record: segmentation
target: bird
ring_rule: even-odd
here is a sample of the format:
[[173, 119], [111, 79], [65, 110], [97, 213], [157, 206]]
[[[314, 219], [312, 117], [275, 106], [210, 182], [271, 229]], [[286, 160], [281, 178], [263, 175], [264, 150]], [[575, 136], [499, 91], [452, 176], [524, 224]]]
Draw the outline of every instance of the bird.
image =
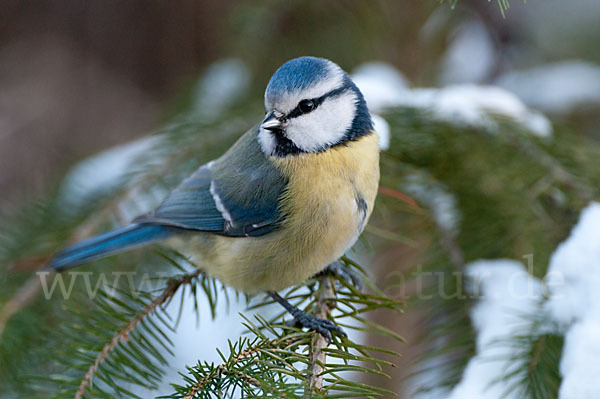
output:
[[316, 331], [331, 341], [331, 333], [345, 335], [342, 329], [329, 320], [317, 318], [292, 305], [276, 292], [305, 281], [317, 274], [339, 268], [338, 260], [357, 241], [372, 213], [379, 182], [379, 153], [378, 138], [364, 97], [349, 75], [339, 66], [328, 59], [305, 56], [287, 61], [276, 70], [267, 84], [264, 96], [265, 115], [263, 120], [245, 133], [220, 157], [202, 166], [169, 193], [156, 209], [136, 218], [127, 226], [71, 245], [58, 252], [48, 264], [53, 270], [61, 271], [101, 258], [159, 241], [189, 256], [206, 274], [239, 291], [249, 294], [266, 293], [286, 309], [300, 326]]

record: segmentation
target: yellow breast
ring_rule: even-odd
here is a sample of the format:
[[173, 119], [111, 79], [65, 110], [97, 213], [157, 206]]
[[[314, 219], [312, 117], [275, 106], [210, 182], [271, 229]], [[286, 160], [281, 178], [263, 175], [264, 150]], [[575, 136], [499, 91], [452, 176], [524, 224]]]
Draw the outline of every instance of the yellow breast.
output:
[[379, 179], [379, 157], [378, 140], [376, 134], [371, 134], [353, 142], [335, 147], [325, 152], [302, 155], [273, 160], [275, 163], [290, 180], [288, 189], [282, 201], [282, 212], [286, 215], [284, 229], [289, 230], [297, 241], [307, 250], [317, 251], [323, 257], [329, 260], [333, 257], [337, 259], [352, 245], [360, 233], [372, 210], [377, 191]]
[[261, 237], [247, 238], [212, 237], [202, 245], [207, 271], [229, 285], [244, 292], [277, 291], [306, 280], [343, 255], [354, 243], [362, 231], [372, 211], [378, 187], [379, 177], [379, 159], [378, 136], [374, 133], [346, 144], [337, 146], [320, 153], [303, 154], [281, 158], [274, 157], [271, 161], [290, 181], [281, 202], [281, 210], [284, 216], [281, 227], [275, 232]]

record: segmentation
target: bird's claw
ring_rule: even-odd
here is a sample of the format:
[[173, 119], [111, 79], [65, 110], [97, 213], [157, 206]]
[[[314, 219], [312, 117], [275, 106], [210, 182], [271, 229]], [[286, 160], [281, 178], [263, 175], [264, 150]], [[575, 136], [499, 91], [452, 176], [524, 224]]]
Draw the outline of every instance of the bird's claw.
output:
[[363, 287], [362, 281], [358, 274], [351, 270], [349, 268], [339, 261], [336, 261], [327, 266], [324, 270], [317, 274], [317, 276], [326, 275], [334, 276], [342, 279], [354, 287], [359, 291], [362, 291]]
[[310, 330], [317, 332], [327, 339], [328, 343], [332, 341], [332, 332], [340, 336], [347, 337], [347, 335], [343, 329], [327, 319], [323, 319], [307, 314], [306, 312], [291, 304], [286, 299], [281, 297], [277, 292], [268, 292], [268, 295], [285, 308], [293, 317], [293, 321], [290, 322], [286, 322], [286, 325], [294, 327], [304, 327]]
[[346, 332], [340, 327], [334, 324], [331, 320], [323, 319], [309, 315], [304, 312], [302, 312], [294, 316], [294, 320], [287, 324], [296, 327], [303, 327], [316, 332], [323, 336], [330, 343], [332, 339], [331, 333], [344, 337], [347, 337]]

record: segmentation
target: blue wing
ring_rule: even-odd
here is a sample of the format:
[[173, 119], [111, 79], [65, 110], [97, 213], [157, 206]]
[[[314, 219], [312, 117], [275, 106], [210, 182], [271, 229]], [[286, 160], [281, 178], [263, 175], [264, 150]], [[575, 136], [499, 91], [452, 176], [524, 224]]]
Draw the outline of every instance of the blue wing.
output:
[[63, 270], [96, 259], [158, 241], [186, 231], [203, 231], [232, 237], [261, 236], [273, 231], [279, 226], [282, 218], [279, 201], [287, 185], [287, 180], [264, 156], [256, 139], [257, 130], [253, 129], [240, 138], [232, 148], [219, 159], [202, 167], [175, 189], [155, 211], [136, 219], [132, 225], [84, 241], [66, 248], [60, 252], [50, 261], [49, 266], [57, 270]]
[[239, 237], [246, 236], [260, 236], [268, 233], [278, 228], [281, 218], [279, 202], [288, 180], [272, 165], [261, 151], [256, 137], [258, 129], [253, 129], [240, 138], [221, 158], [202, 167], [175, 189], [154, 212], [136, 219], [135, 223], [145, 223], [176, 227], [188, 230], [204, 231], [227, 236]]

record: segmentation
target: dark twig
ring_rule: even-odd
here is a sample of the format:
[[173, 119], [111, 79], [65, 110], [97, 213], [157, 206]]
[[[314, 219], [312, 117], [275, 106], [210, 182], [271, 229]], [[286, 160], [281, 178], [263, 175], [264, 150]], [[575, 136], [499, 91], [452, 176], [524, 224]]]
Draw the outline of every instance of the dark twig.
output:
[[96, 358], [95, 362], [90, 366], [80, 384], [74, 399], [81, 399], [90, 385], [93, 377], [96, 373], [101, 364], [105, 361], [108, 356], [122, 339], [126, 339], [133, 329], [139, 324], [153, 311], [162, 305], [172, 297], [182, 285], [189, 284], [202, 272], [198, 270], [195, 272], [184, 276], [178, 279], [169, 280], [167, 286], [160, 295], [151, 302], [139, 313], [122, 329], [114, 335], [110, 342], [106, 344]]

